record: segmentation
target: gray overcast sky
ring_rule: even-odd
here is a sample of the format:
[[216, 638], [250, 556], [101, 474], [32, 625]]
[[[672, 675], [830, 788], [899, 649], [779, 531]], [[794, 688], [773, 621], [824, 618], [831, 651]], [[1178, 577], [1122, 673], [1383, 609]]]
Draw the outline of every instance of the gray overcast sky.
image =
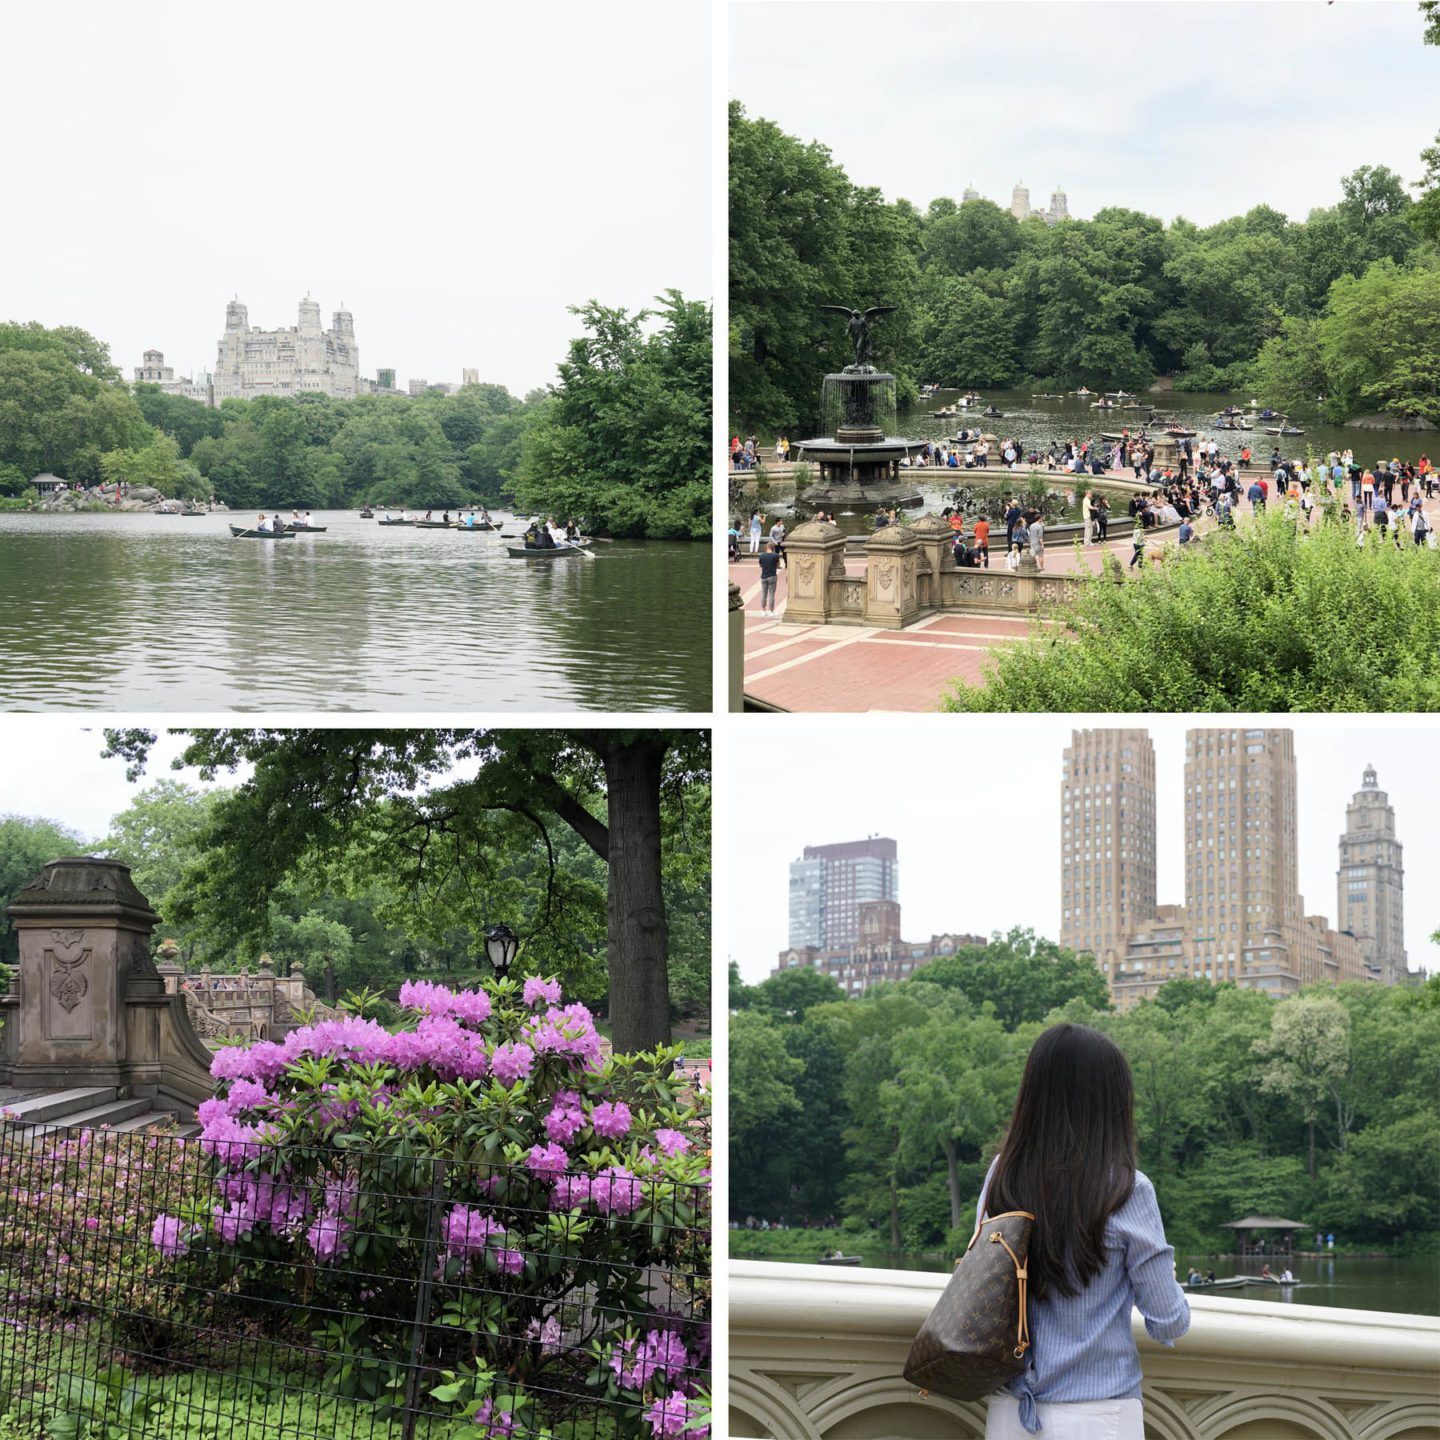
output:
[[254, 0], [243, 6], [157, 0], [126, 6], [86, 0], [6, 7], [0, 186], [7, 221], [0, 236], [0, 318], [76, 324], [105, 340], [128, 379], [146, 347], [160, 348], [179, 374], [213, 367], [227, 302], [238, 293], [255, 328], [293, 326], [306, 291], [319, 301], [324, 326], [342, 303], [353, 313], [362, 375], [387, 365], [406, 378], [459, 382], [466, 366], [518, 393], [549, 382], [578, 324], [565, 308], [593, 298], [634, 311], [669, 286], [696, 300], [711, 298], [711, 29], [707, 5], [648, 0], [520, 5], [443, 0], [412, 9], [368, 0]]
[[[908, 939], [949, 931], [989, 934], [1021, 923], [1055, 939], [1059, 928], [1059, 819], [1061, 757], [1074, 729], [1103, 727], [1109, 717], [1094, 717], [1083, 725], [1052, 718], [975, 716], [964, 721], [831, 716], [817, 722], [794, 717], [781, 724], [735, 726], [728, 748], [735, 782], [720, 789], [728, 799], [722, 855], [726, 892], [721, 898], [725, 946], [751, 984], [765, 978], [788, 939], [788, 866], [806, 846], [883, 835], [897, 840], [903, 932]], [[1406, 944], [1411, 968], [1440, 966], [1440, 950], [1428, 938], [1440, 925], [1432, 880], [1440, 857], [1440, 776], [1430, 761], [1436, 734], [1434, 721], [1293, 716], [1299, 787], [1300, 881], [1308, 912], [1335, 918], [1337, 847], [1348, 803], [1370, 762], [1396, 810], [1406, 872]], [[1156, 748], [1158, 900], [1183, 904], [1183, 739], [1194, 718], [1115, 717], [1115, 723], [1145, 725]], [[1206, 717], [1217, 728], [1242, 722]]]
[[782, 3], [742, 0], [731, 8], [731, 91], [751, 116], [769, 118], [793, 135], [827, 145], [853, 181], [924, 206], [939, 195], [958, 199], [968, 183], [1006, 208], [1017, 181], [1029, 187], [1032, 206], [1044, 207], [1054, 187], [1067, 190], [1071, 214], [1087, 218], [1108, 204], [1208, 224], [1266, 202], [1295, 219], [1340, 199], [1339, 178], [1362, 164], [1386, 164], [1408, 183], [1420, 175], [1419, 150], [1433, 141], [1440, 88], [1440, 49], [1422, 46], [1422, 19], [1414, 0], [1261, 0], [1257, 3], [1091, 3], [1087, 0], [1005, 0], [1001, 3]]

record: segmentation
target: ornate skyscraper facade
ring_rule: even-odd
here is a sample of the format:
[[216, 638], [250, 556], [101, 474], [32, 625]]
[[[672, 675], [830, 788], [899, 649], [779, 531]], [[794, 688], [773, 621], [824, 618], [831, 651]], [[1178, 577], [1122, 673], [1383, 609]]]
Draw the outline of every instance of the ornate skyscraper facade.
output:
[[1154, 749], [1148, 733], [1140, 729], [1099, 729], [1074, 732], [1071, 746], [1065, 750], [1061, 795], [1062, 945], [1094, 954], [1102, 964], [1120, 961], [1130, 932], [1155, 915], [1156, 903], [1155, 774]]
[[298, 326], [275, 330], [251, 329], [246, 306], [237, 299], [227, 305], [225, 330], [219, 343], [217, 365], [213, 380], [216, 403], [226, 398], [253, 399], [262, 395], [287, 396], [314, 393], [349, 399], [358, 393], [358, 349], [355, 339], [352, 315], [342, 308], [333, 313], [331, 329], [322, 330], [319, 304], [307, 296], [299, 305]]
[[1171, 978], [1227, 981], [1280, 996], [1315, 982], [1365, 979], [1366, 961], [1354, 937], [1331, 928], [1324, 916], [1306, 914], [1298, 885], [1298, 801], [1293, 736], [1287, 729], [1216, 729], [1188, 730], [1184, 777], [1185, 905], [1155, 903], [1154, 758], [1146, 732], [1127, 730], [1076, 731], [1067, 750], [1062, 788], [1062, 944], [1094, 956], [1120, 1009], [1152, 996]]
[[1380, 790], [1374, 766], [1365, 767], [1362, 789], [1355, 793], [1346, 811], [1346, 827], [1339, 841], [1339, 867], [1337, 873], [1337, 908], [1340, 926], [1353, 934], [1367, 963], [1378, 972], [1377, 978], [1386, 983], [1397, 983], [1407, 975], [1408, 964], [1403, 925], [1403, 847], [1396, 836], [1395, 813], [1386, 792]]

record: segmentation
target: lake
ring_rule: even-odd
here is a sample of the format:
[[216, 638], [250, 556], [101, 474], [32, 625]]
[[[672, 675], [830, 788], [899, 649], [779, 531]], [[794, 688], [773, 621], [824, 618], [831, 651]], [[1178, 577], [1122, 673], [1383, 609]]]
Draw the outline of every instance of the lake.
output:
[[[1290, 1289], [1269, 1286], [1209, 1291], [1226, 1298], [1440, 1316], [1440, 1263], [1434, 1260], [1328, 1256], [1294, 1259], [1288, 1263], [1300, 1284]], [[938, 1253], [920, 1255], [878, 1251], [864, 1254], [866, 1267], [903, 1269], [949, 1273], [955, 1257]], [[1182, 1277], [1191, 1263], [1203, 1273], [1213, 1268], [1218, 1279], [1239, 1274], [1259, 1274], [1264, 1260], [1248, 1258], [1240, 1265], [1230, 1257], [1176, 1256]], [[1284, 1265], [1273, 1257], [1269, 1263], [1278, 1272]]]
[[644, 541], [596, 542], [593, 560], [579, 555], [546, 562], [510, 559], [498, 535], [380, 526], [351, 512], [314, 513], [328, 533], [276, 541], [233, 539], [227, 525], [254, 519], [218, 513], [197, 518], [143, 514], [0, 514], [0, 707], [13, 710], [294, 711], [699, 711], [711, 708], [711, 547], [706, 544]]

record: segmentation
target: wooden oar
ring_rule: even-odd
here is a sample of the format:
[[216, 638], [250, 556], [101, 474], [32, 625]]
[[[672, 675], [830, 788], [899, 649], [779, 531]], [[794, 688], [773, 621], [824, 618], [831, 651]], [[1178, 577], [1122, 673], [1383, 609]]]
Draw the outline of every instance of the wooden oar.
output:
[[584, 556], [591, 559], [593, 561], [595, 557], [588, 549], [577, 544], [565, 538], [564, 544], [569, 548], [577, 549]]

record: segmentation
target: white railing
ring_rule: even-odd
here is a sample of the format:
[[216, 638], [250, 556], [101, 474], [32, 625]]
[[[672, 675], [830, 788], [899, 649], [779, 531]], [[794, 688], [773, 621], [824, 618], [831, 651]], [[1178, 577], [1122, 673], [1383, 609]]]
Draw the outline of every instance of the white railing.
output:
[[[1440, 1434], [1440, 1318], [1191, 1295], [1192, 1328], [1171, 1350], [1150, 1342], [1137, 1315], [1133, 1322], [1143, 1364], [1146, 1440], [1435, 1440]], [[944, 1274], [735, 1261], [730, 1264], [730, 1436], [769, 1440], [983, 1440], [986, 1402], [957, 1403], [920, 1395], [899, 1374], [910, 1343], [947, 1281]]]

